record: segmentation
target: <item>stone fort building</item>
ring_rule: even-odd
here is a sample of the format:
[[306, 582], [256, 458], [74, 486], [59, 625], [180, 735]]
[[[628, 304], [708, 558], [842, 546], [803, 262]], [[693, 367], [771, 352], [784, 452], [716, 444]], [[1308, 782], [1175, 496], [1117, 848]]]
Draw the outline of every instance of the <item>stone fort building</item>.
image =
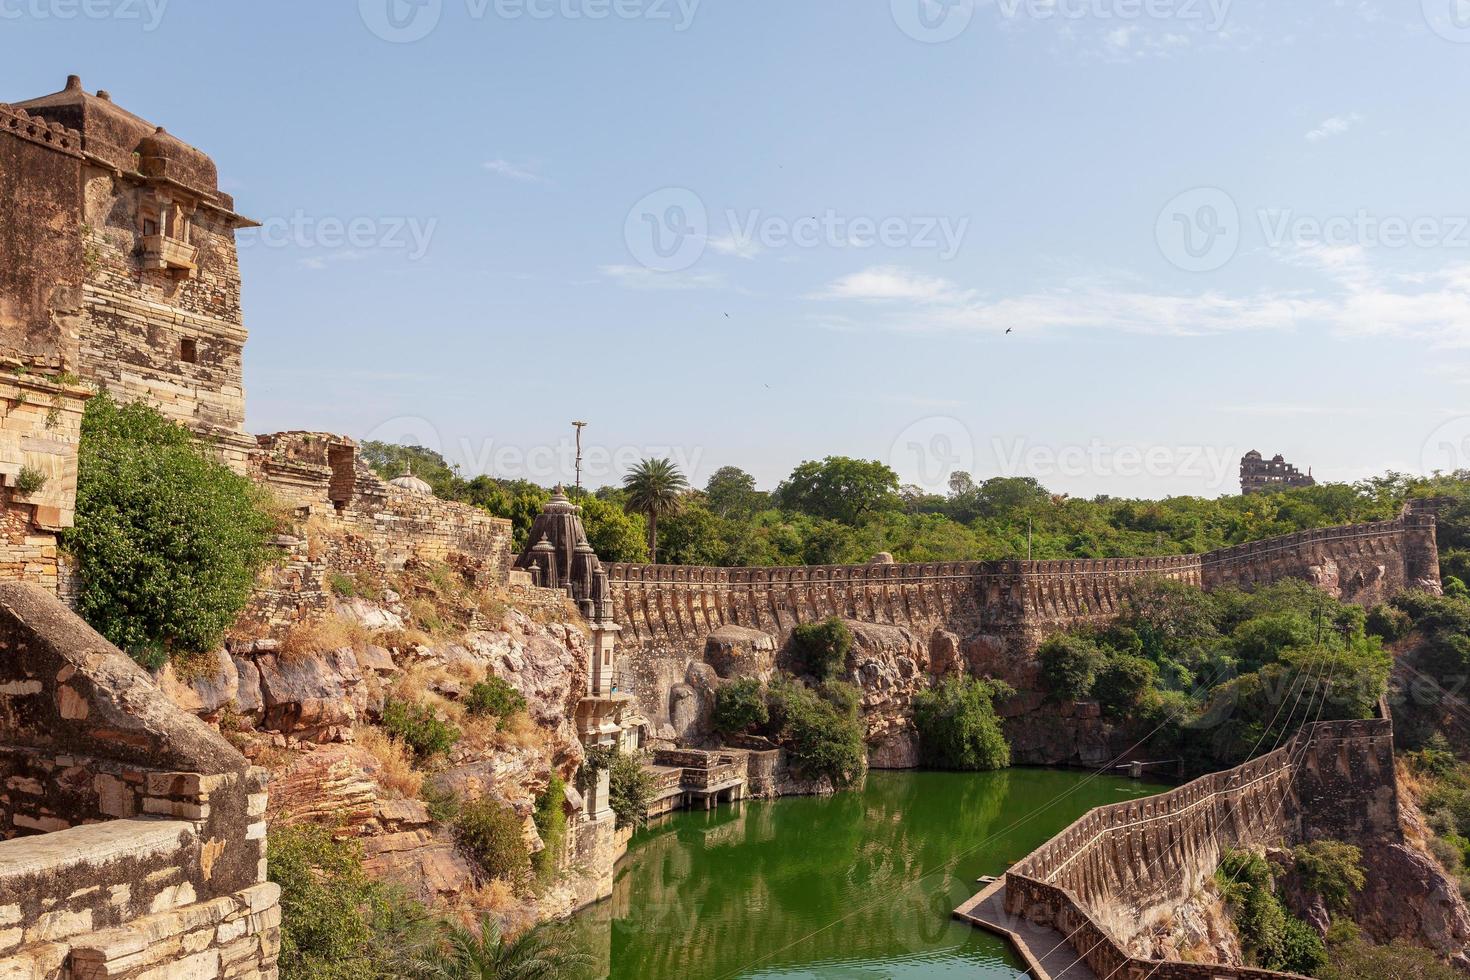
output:
[[1316, 482], [1309, 469], [1304, 475], [1296, 466], [1287, 463], [1280, 453], [1266, 461], [1259, 451], [1251, 450], [1242, 457], [1240, 471], [1242, 494], [1248, 495], [1278, 489], [1314, 486]]

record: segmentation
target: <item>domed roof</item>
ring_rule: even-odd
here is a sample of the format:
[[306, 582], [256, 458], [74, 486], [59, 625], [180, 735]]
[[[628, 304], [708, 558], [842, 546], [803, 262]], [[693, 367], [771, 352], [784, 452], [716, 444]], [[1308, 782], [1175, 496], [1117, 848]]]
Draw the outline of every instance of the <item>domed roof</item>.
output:
[[411, 464], [403, 474], [389, 481], [391, 485], [410, 492], [427, 496], [434, 496], [433, 488], [425, 481], [413, 474]]

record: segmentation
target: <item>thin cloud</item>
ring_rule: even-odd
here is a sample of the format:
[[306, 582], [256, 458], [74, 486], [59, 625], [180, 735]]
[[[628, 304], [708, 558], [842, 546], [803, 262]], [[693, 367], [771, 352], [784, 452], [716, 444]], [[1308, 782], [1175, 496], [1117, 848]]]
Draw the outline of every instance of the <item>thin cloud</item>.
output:
[[608, 265], [600, 267], [599, 272], [605, 277], [627, 288], [648, 291], [673, 291], [720, 288], [725, 285], [724, 278], [716, 273], [672, 272], [659, 272], [641, 266], [621, 265]]
[[721, 254], [749, 260], [755, 258], [762, 250], [761, 246], [750, 238], [731, 234], [723, 236], [712, 237], [707, 240], [708, 247]]
[[484, 169], [491, 173], [504, 178], [522, 182], [547, 184], [550, 180], [526, 166], [514, 164], [504, 159], [496, 159], [483, 163]]
[[1347, 132], [1362, 121], [1362, 116], [1356, 112], [1351, 114], [1330, 117], [1305, 134], [1305, 138], [1311, 142], [1319, 142]]
[[[983, 335], [1013, 331], [1021, 336], [1073, 331], [1093, 331], [1179, 337], [1246, 332], [1288, 331], [1319, 326], [1346, 338], [1393, 337], [1423, 341], [1438, 348], [1470, 348], [1470, 262], [1407, 275], [1382, 273], [1372, 265], [1364, 248], [1306, 248], [1277, 257], [1318, 274], [1322, 284], [1293, 290], [1260, 291], [1237, 295], [1214, 290], [1183, 295], [1153, 291], [1121, 278], [1077, 277], [1052, 287], [1011, 296], [987, 297], [946, 280], [888, 267], [876, 267], [839, 278], [809, 298], [850, 307], [832, 328], [853, 329], [860, 321], [867, 329]], [[879, 307], [879, 316], [859, 317], [855, 311], [871, 306]]]

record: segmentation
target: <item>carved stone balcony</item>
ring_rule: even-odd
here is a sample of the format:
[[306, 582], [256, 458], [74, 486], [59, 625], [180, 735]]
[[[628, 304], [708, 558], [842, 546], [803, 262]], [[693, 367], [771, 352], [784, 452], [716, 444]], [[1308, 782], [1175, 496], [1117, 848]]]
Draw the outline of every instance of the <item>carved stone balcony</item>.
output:
[[164, 270], [190, 277], [196, 269], [197, 248], [180, 241], [161, 234], [142, 236], [141, 243], [141, 257], [142, 267], [147, 270]]

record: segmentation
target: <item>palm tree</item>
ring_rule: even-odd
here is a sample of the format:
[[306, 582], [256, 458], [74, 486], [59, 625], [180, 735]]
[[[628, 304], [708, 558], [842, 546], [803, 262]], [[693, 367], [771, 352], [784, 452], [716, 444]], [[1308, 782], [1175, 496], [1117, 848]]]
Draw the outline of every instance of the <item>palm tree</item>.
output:
[[623, 485], [627, 493], [625, 508], [629, 512], [642, 514], [648, 521], [648, 538], [651, 560], [657, 563], [657, 522], [660, 517], [676, 514], [682, 509], [683, 495], [688, 489], [688, 481], [669, 459], [645, 459], [636, 465], [625, 478]]
[[415, 976], [433, 980], [562, 980], [583, 975], [592, 964], [592, 957], [562, 936], [567, 935], [564, 928], [543, 927], [529, 930], [514, 939], [507, 939], [499, 921], [487, 914], [482, 919], [477, 929], [455, 924], [449, 926], [444, 947], [420, 966]]

